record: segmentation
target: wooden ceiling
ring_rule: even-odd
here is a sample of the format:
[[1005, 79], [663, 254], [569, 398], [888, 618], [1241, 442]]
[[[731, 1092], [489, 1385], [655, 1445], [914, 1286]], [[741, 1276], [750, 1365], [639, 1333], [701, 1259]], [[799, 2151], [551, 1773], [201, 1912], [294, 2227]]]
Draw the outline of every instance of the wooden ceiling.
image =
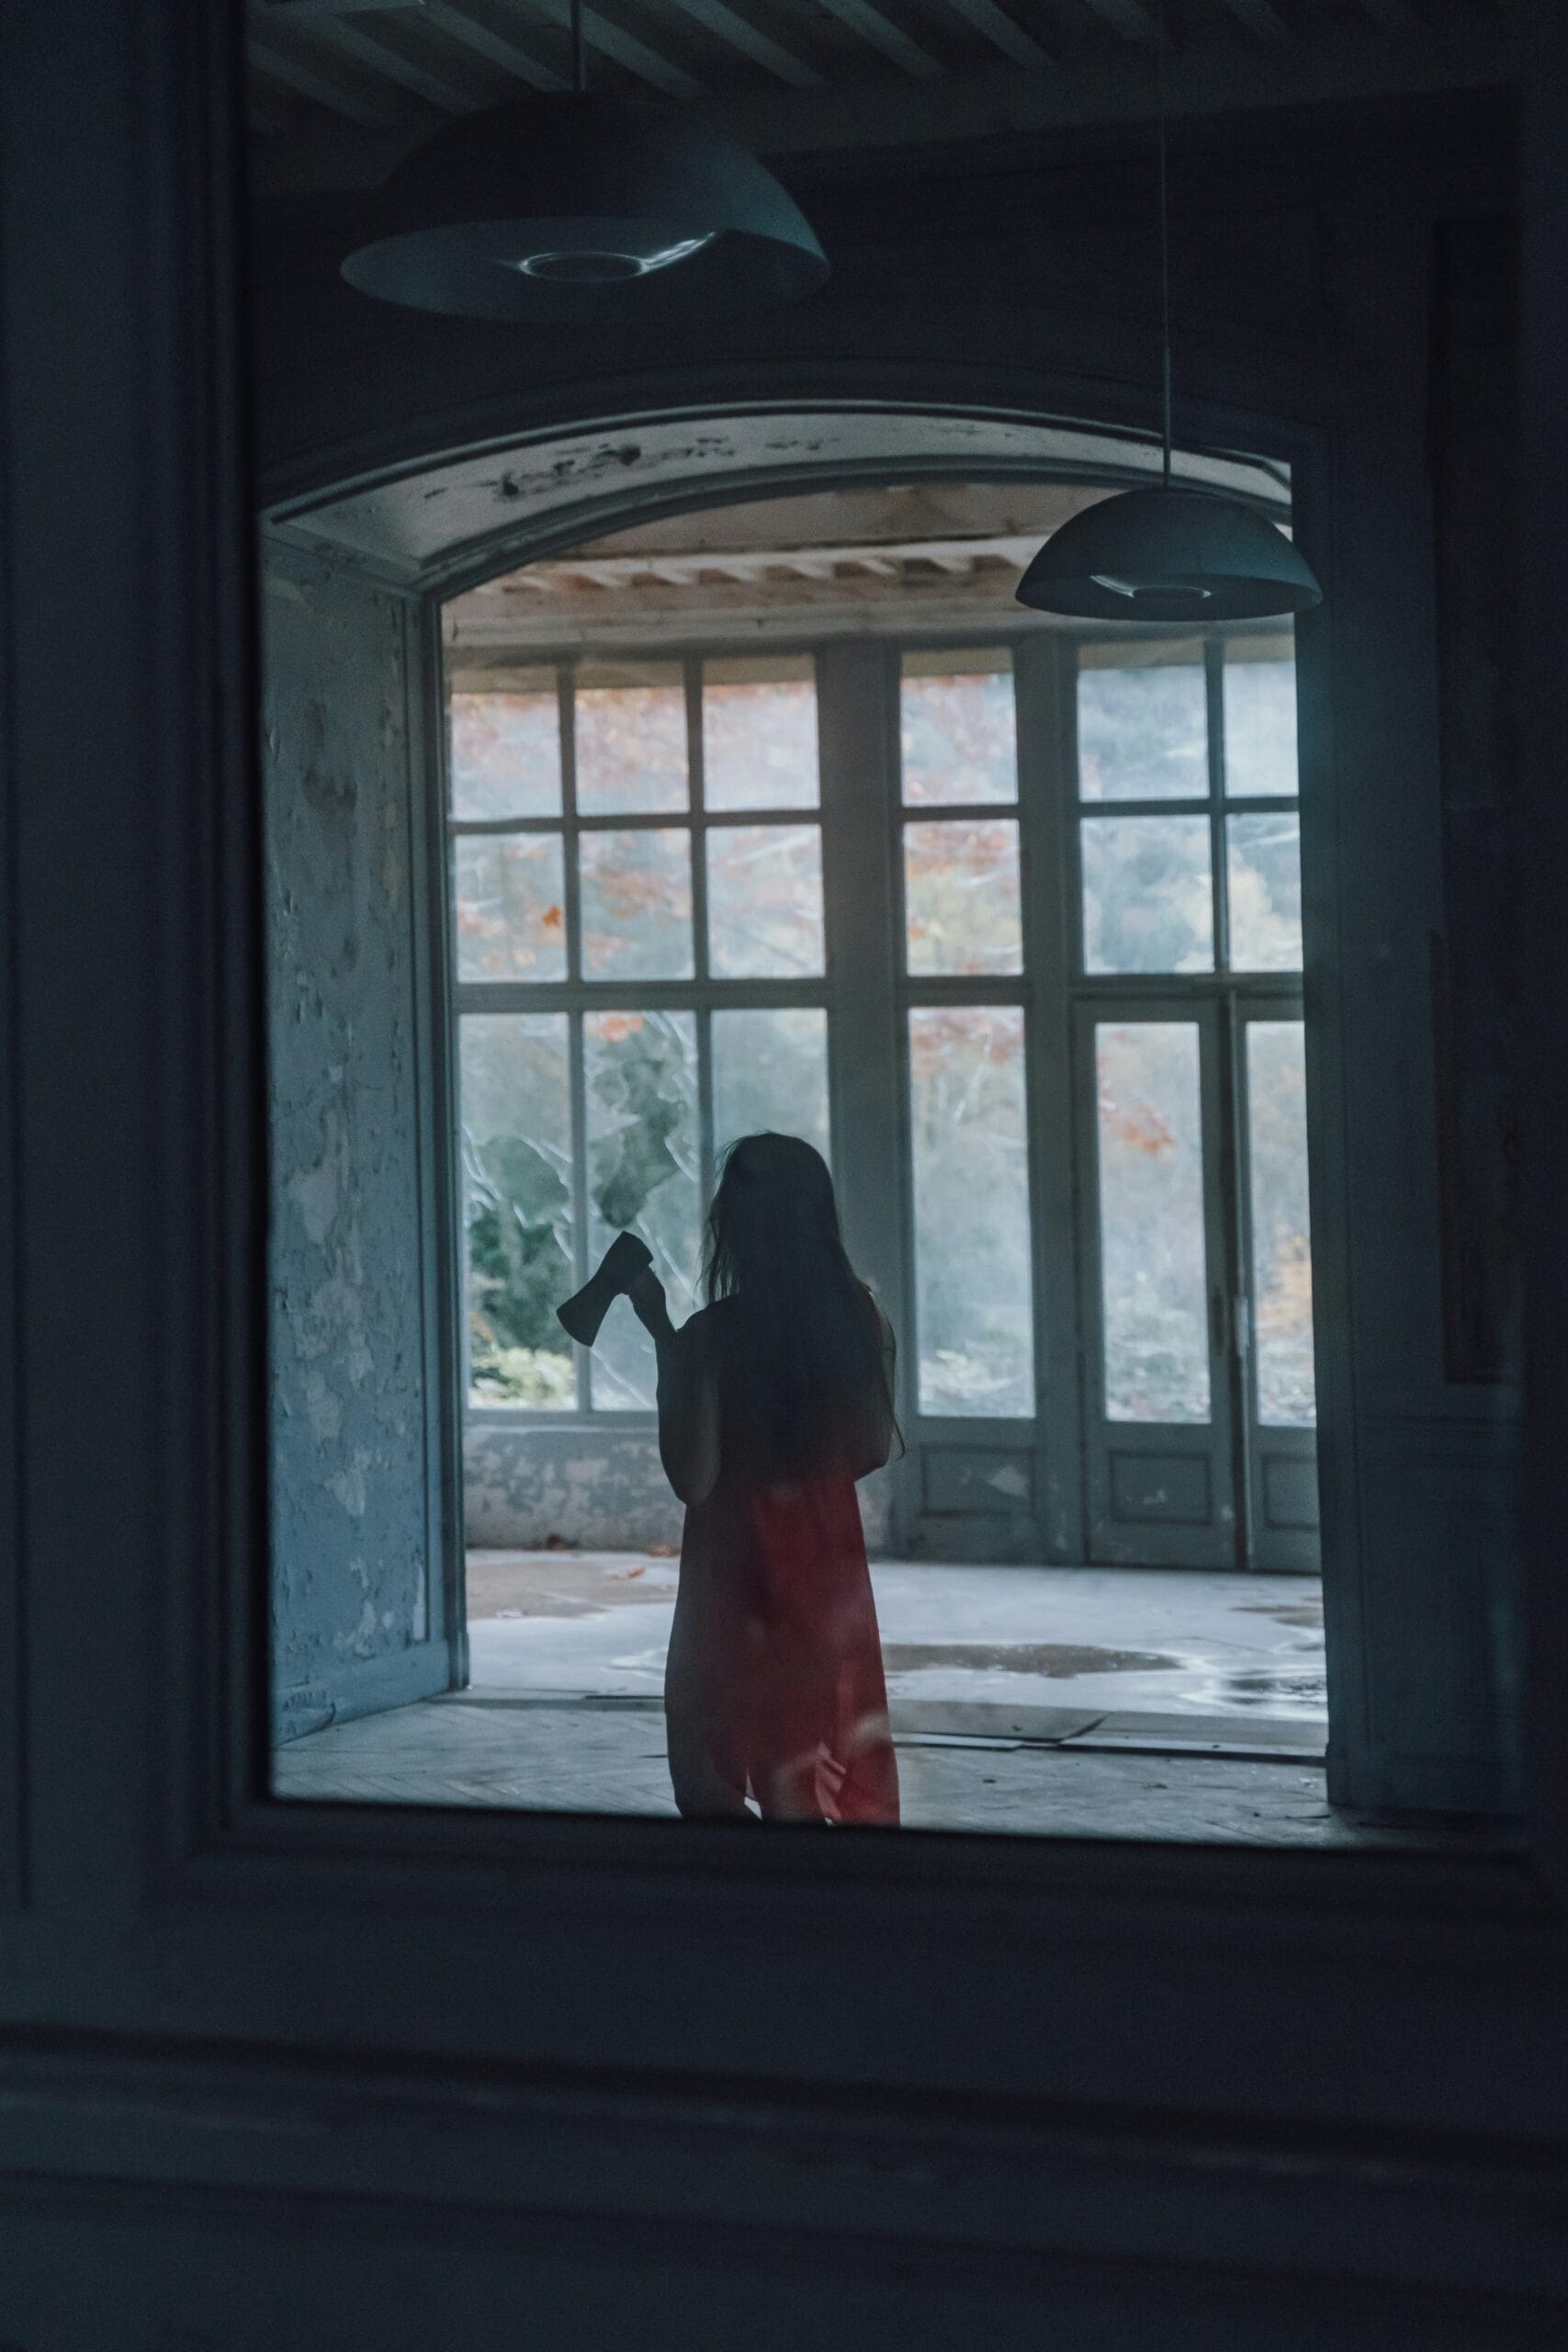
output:
[[473, 681], [544, 652], [620, 650], [720, 639], [731, 647], [761, 647], [781, 640], [985, 628], [1009, 637], [1055, 624], [1015, 603], [1016, 582], [1045, 537], [1106, 492], [1083, 484], [1010, 481], [852, 486], [703, 510], [615, 533], [510, 571], [447, 601], [443, 616], [451, 674]]
[[[1160, 0], [593, 0], [584, 12], [590, 78], [605, 90], [689, 104], [764, 153], [779, 154], [879, 144], [942, 141], [1048, 127], [1136, 120], [1153, 110], [1158, 77]], [[262, 186], [364, 185], [438, 122], [523, 92], [563, 90], [570, 75], [570, 0], [248, 0], [248, 51], [258, 178]], [[1179, 113], [1484, 85], [1514, 76], [1514, 0], [1167, 0], [1168, 103]]]

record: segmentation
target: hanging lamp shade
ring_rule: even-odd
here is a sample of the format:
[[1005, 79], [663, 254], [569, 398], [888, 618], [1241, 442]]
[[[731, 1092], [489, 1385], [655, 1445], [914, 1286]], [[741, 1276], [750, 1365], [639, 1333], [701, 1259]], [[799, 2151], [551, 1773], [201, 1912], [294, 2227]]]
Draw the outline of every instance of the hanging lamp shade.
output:
[[814, 290], [829, 276], [829, 264], [810, 226], [780, 183], [745, 148], [683, 113], [581, 92], [514, 99], [446, 125], [397, 166], [375, 198], [363, 239], [342, 263], [343, 276], [361, 292], [421, 310], [480, 320], [570, 324], [654, 322], [791, 301]]
[[1079, 513], [1058, 529], [1033, 558], [1017, 587], [1017, 601], [1034, 609], [1083, 618], [1164, 622], [1243, 619], [1304, 611], [1322, 601], [1319, 582], [1298, 549], [1271, 521], [1235, 499], [1198, 490], [1163, 486], [1122, 492]]

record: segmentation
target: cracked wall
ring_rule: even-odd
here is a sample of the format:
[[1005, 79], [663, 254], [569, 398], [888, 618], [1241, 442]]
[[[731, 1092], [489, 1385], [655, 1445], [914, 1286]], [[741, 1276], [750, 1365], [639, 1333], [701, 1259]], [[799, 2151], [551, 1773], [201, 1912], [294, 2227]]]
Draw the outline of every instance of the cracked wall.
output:
[[[475, 1416], [468, 1420], [464, 1445], [464, 1493], [467, 1541], [475, 1547], [527, 1548], [559, 1545], [592, 1550], [679, 1546], [683, 1514], [664, 1476], [654, 1435], [632, 1431], [529, 1429]], [[891, 1489], [890, 1475], [883, 1471], [862, 1483], [859, 1491], [867, 1543], [874, 1551], [887, 1542]]]
[[276, 1726], [284, 1736], [447, 1683], [446, 1644], [432, 1641], [429, 1574], [432, 1512], [426, 1307], [422, 1290], [418, 908], [411, 803], [410, 624], [402, 600], [328, 564], [274, 549], [265, 571], [263, 723], [266, 850], [273, 1209], [270, 1269], [273, 1466], [272, 1628]]

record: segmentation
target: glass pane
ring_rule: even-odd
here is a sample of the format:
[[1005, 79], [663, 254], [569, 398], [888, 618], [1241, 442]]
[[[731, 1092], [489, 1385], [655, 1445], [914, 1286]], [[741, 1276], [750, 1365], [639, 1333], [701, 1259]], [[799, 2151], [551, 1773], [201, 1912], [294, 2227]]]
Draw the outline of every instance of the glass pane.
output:
[[706, 835], [707, 901], [710, 967], [716, 977], [734, 978], [819, 976], [824, 970], [823, 916], [820, 833], [813, 825], [784, 827], [715, 827]]
[[673, 813], [689, 806], [685, 688], [680, 663], [649, 663], [586, 666], [578, 673], [574, 702], [576, 796], [579, 811], [585, 815]]
[[1303, 1035], [1301, 1022], [1254, 1022], [1247, 1025], [1247, 1084], [1258, 1415], [1260, 1422], [1311, 1427], [1315, 1421]]
[[590, 978], [686, 978], [693, 972], [690, 836], [683, 828], [583, 832], [579, 838], [583, 976]]
[[1012, 820], [907, 824], [904, 834], [908, 969], [913, 974], [957, 975], [1019, 972], [1022, 969], [1018, 827]]
[[466, 1243], [469, 1404], [559, 1409], [576, 1403], [571, 1345], [554, 1313], [574, 1287], [568, 1018], [563, 1014], [464, 1016], [459, 1024], [459, 1083]]
[[1294, 660], [1288, 648], [1274, 658], [1238, 658], [1235, 649], [1227, 646], [1224, 673], [1225, 790], [1229, 796], [1293, 795], [1298, 791], [1296, 676]]
[[1085, 969], [1089, 973], [1197, 973], [1213, 970], [1213, 894], [1208, 820], [1201, 817], [1086, 819], [1080, 826], [1083, 886]]
[[1190, 647], [1177, 659], [1124, 667], [1100, 649], [1084, 652], [1078, 679], [1077, 722], [1080, 795], [1086, 800], [1208, 797], [1206, 686], [1201, 647]]
[[716, 1010], [710, 1018], [715, 1152], [740, 1136], [768, 1130], [802, 1137], [829, 1157], [829, 1112], [826, 1012], [815, 1008]]
[[902, 666], [902, 786], [905, 804], [967, 804], [1017, 800], [1016, 734], [1010, 652], [966, 649], [958, 652], [905, 654]]
[[1099, 1182], [1107, 1417], [1113, 1421], [1201, 1423], [1210, 1418], [1210, 1388], [1198, 1029], [1192, 1023], [1143, 1023], [1096, 1025]]
[[1019, 1008], [945, 1007], [912, 1011], [909, 1017], [911, 1127], [914, 1184], [919, 1409], [929, 1415], [1032, 1418], [1035, 1410], [1023, 1016]]
[[816, 808], [819, 798], [818, 727], [815, 668], [810, 656], [762, 657], [705, 662], [703, 670], [704, 782], [705, 806], [716, 811]]
[[[695, 1022], [692, 1013], [590, 1012], [583, 1021], [590, 1192], [589, 1261], [594, 1266], [617, 1232], [630, 1228], [648, 1242], [675, 1323], [681, 1324], [698, 1304], [699, 1181]], [[624, 1298], [611, 1307], [591, 1357], [591, 1396], [594, 1407], [610, 1409], [655, 1408], [656, 1370], [653, 1345]]]
[[1226, 820], [1227, 873], [1231, 968], [1240, 971], [1300, 970], [1303, 956], [1299, 820], [1292, 811], [1232, 818]]
[[449, 706], [449, 764], [452, 813], [457, 820], [485, 820], [559, 815], [562, 807], [559, 710], [554, 673], [540, 672], [536, 680], [502, 692], [453, 692]]
[[562, 837], [553, 833], [518, 836], [457, 836], [453, 842], [457, 973], [460, 979], [553, 980], [566, 976]]

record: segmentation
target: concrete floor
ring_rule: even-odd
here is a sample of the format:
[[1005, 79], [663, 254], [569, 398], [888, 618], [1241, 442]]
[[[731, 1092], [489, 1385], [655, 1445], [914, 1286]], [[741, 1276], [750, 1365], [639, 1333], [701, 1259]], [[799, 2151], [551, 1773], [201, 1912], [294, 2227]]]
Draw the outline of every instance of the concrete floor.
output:
[[[982, 1707], [1066, 1709], [1086, 1718], [1134, 1712], [1207, 1724], [1222, 1718], [1271, 1742], [1283, 1724], [1291, 1744], [1322, 1747], [1326, 1723], [1321, 1595], [1316, 1578], [1146, 1571], [879, 1563], [872, 1568], [889, 1691], [896, 1713], [908, 1702], [940, 1702]], [[651, 1554], [478, 1553], [469, 1555], [468, 1591], [472, 1681], [477, 1691], [659, 1698], [678, 1577], [675, 1560]]]
[[[1078, 1569], [955, 1567], [921, 1563], [874, 1567], [907, 1828], [1318, 1847], [1493, 1843], [1490, 1833], [1370, 1824], [1330, 1810], [1321, 1765], [1325, 1726], [1321, 1600], [1315, 1579]], [[282, 1748], [275, 1759], [275, 1792], [283, 1798], [671, 1815], [660, 1693], [677, 1574], [665, 1555], [485, 1553], [468, 1559], [472, 1685], [467, 1691], [327, 1728]]]

